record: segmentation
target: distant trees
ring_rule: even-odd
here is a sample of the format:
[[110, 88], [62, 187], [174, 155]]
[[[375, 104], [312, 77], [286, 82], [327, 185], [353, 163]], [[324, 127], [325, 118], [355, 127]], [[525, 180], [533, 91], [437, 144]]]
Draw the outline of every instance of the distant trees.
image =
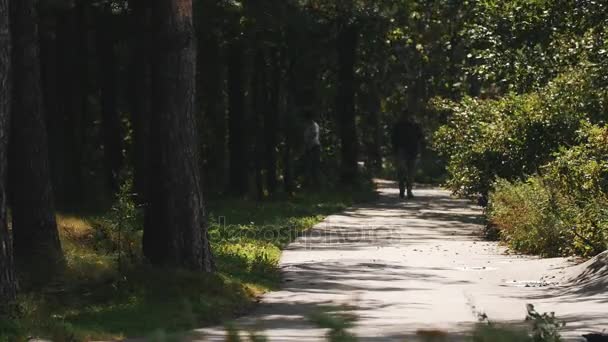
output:
[[11, 48], [9, 22], [9, 5], [8, 0], [0, 0], [0, 317], [4, 316], [6, 312], [8, 304], [15, 299], [17, 290], [17, 282], [14, 269], [11, 236], [8, 228], [7, 215], [7, 185], [8, 147], [10, 116], [10, 98]]

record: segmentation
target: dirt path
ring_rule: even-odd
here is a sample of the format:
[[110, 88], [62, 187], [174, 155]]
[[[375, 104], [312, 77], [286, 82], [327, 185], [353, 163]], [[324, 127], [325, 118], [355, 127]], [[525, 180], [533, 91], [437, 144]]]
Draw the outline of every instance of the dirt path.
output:
[[[320, 306], [347, 304], [354, 305], [359, 319], [355, 332], [363, 341], [417, 340], [413, 336], [418, 329], [442, 329], [458, 338], [476, 322], [476, 312], [483, 312], [494, 321], [521, 321], [525, 316], [525, 305], [532, 302], [540, 312], [554, 311], [568, 322], [566, 335], [571, 337], [608, 328], [608, 294], [588, 296], [574, 293], [566, 295], [561, 288], [538, 283], [542, 277], [548, 282], [559, 279], [569, 261], [561, 258], [547, 259], [509, 255], [495, 243], [480, 240], [478, 232], [482, 229], [480, 210], [468, 202], [451, 198], [448, 192], [437, 189], [419, 189], [413, 201], [398, 201], [396, 191], [389, 182], [380, 182], [380, 197], [375, 203], [359, 206], [330, 217], [305, 236], [301, 237], [284, 252], [281, 264], [284, 274], [283, 290], [264, 296], [258, 309], [250, 315], [239, 320], [236, 325], [246, 329], [258, 325], [272, 341], [320, 341], [325, 332], [308, 323], [306, 317]], [[222, 328], [200, 329], [210, 341], [223, 341]]]

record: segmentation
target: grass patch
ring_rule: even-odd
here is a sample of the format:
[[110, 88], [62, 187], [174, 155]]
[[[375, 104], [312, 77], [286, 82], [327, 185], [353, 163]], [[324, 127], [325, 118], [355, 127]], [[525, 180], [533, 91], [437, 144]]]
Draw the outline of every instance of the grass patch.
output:
[[[323, 193], [302, 193], [288, 199], [279, 197], [262, 202], [228, 199], [212, 201], [209, 205], [211, 224], [210, 234], [218, 268], [217, 274], [208, 275], [182, 271], [153, 269], [141, 262], [141, 256], [125, 253], [125, 243], [130, 249], [139, 251], [140, 228], [122, 236], [123, 241], [118, 243], [111, 223], [115, 221], [113, 214], [98, 216], [58, 215], [61, 238], [67, 261], [65, 273], [42, 288], [28, 288], [27, 284], [22, 284], [22, 293], [19, 299], [17, 318], [0, 323], [0, 341], [26, 340], [26, 336], [42, 336], [57, 341], [76, 341], [96, 339], [118, 339], [135, 336], [153, 338], [211, 324], [220, 323], [238, 316], [250, 309], [260, 294], [279, 288], [280, 281], [278, 266], [282, 248], [300, 234], [322, 220], [326, 215], [340, 211], [356, 202], [370, 199], [374, 196], [371, 186], [359, 191]], [[118, 250], [123, 252], [121, 267], [118, 267]]]

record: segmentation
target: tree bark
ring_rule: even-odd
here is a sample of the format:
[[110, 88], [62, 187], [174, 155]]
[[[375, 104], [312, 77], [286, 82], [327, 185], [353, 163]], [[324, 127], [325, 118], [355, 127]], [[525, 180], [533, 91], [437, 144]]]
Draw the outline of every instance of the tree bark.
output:
[[242, 195], [246, 193], [248, 189], [247, 170], [247, 164], [245, 140], [244, 96], [243, 81], [244, 76], [243, 63], [243, 49], [242, 42], [237, 38], [230, 44], [228, 54], [228, 93], [229, 101], [228, 134], [229, 138], [228, 142], [230, 170], [229, 173], [229, 182], [230, 192], [234, 195]]
[[[60, 122], [60, 125], [53, 125], [52, 132], [60, 137], [60, 145], [57, 151], [63, 157], [59, 160], [53, 159], [55, 166], [53, 167], [59, 191], [61, 202], [71, 208], [80, 206], [84, 199], [83, 157], [84, 135], [83, 119], [86, 114], [87, 106], [86, 98], [88, 91], [87, 31], [86, 4], [83, 0], [76, 0], [75, 7], [60, 13], [57, 17], [56, 38], [57, 84], [53, 85], [58, 96], [57, 105], [54, 122]], [[60, 129], [57, 133], [54, 128]]]
[[336, 103], [341, 143], [341, 181], [346, 184], [352, 184], [356, 181], [358, 170], [357, 160], [358, 158], [358, 142], [355, 118], [355, 66], [358, 36], [358, 30], [355, 26], [351, 24], [342, 29], [339, 34], [337, 43], [338, 55], [338, 86]]
[[208, 236], [200, 174], [200, 155], [195, 115], [196, 53], [192, 16], [192, 0], [157, 0], [154, 5], [156, 54], [153, 66], [153, 109], [152, 132], [154, 137], [152, 177], [149, 190], [150, 199], [146, 214], [143, 244], [145, 255], [152, 264], [200, 271], [211, 272], [214, 268]]
[[264, 197], [263, 171], [263, 162], [265, 153], [263, 132], [265, 133], [264, 127], [266, 123], [264, 121], [267, 109], [266, 76], [266, 63], [263, 51], [260, 47], [254, 57], [253, 75], [251, 85], [251, 92], [253, 95], [252, 103], [253, 107], [253, 125], [254, 130], [253, 134], [254, 144], [254, 162], [256, 190], [256, 196], [259, 201]]
[[280, 90], [281, 74], [280, 57], [277, 50], [272, 49], [270, 59], [271, 63], [270, 76], [270, 80], [268, 86], [268, 102], [265, 114], [265, 145], [266, 181], [269, 193], [274, 193], [277, 188], [277, 155], [278, 133], [278, 128], [280, 101]]
[[134, 132], [133, 152], [134, 178], [134, 186], [137, 194], [136, 198], [141, 205], [148, 201], [148, 191], [151, 166], [150, 155], [150, 146], [152, 146], [150, 121], [151, 115], [151, 104], [150, 100], [152, 96], [151, 81], [151, 62], [149, 56], [151, 52], [149, 38], [151, 8], [148, 0], [129, 0], [131, 14], [132, 30], [131, 34], [132, 40], [130, 53], [129, 78], [129, 88], [130, 106]]
[[[66, 200], [65, 195], [65, 167], [66, 163], [64, 145], [63, 143], [65, 134], [64, 129], [65, 122], [63, 118], [64, 113], [60, 108], [60, 98], [61, 92], [58, 86], [59, 71], [60, 71], [58, 60], [59, 56], [57, 49], [58, 21], [59, 17], [55, 11], [48, 11], [39, 14], [41, 18], [40, 31], [40, 46], [43, 99], [45, 106], [46, 123], [48, 139], [48, 144], [49, 162], [55, 202], [59, 208]], [[43, 24], [46, 18], [46, 25]]]
[[371, 84], [369, 90], [363, 94], [362, 93], [365, 116], [362, 120], [365, 128], [365, 133], [361, 132], [365, 138], [366, 160], [366, 168], [367, 168], [374, 172], [379, 172], [382, 168], [381, 141], [380, 117], [381, 103], [380, 96], [375, 88]]
[[45, 121], [40, 66], [37, 6], [37, 0], [11, 0], [11, 31], [13, 39], [12, 62], [12, 105], [11, 136], [9, 150], [9, 172], [15, 257], [18, 264], [22, 264], [35, 278], [44, 279], [51, 276], [63, 266], [63, 256], [56, 223], [47, 146], [48, 142]]
[[117, 57], [115, 50], [115, 40], [113, 31], [115, 26], [112, 21], [112, 14], [110, 5], [104, 5], [98, 14], [97, 37], [97, 52], [99, 69], [101, 106], [104, 150], [104, 166], [108, 184], [113, 192], [117, 191], [119, 187], [119, 174], [122, 168], [123, 162], [123, 137], [120, 116], [117, 105], [118, 71]]
[[0, 318], [7, 314], [9, 304], [15, 300], [17, 289], [17, 281], [14, 270], [12, 244], [7, 222], [7, 184], [8, 148], [10, 117], [10, 95], [11, 51], [9, 21], [9, 5], [8, 0], [0, 0]]

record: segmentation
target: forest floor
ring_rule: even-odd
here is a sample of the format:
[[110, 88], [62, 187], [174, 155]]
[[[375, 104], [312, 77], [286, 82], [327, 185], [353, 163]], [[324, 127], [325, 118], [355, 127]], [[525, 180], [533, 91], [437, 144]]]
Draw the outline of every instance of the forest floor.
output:
[[[321, 341], [326, 331], [310, 323], [309, 318], [323, 308], [340, 308], [358, 318], [353, 333], [364, 341], [416, 341], [424, 332], [445, 331], [457, 340], [464, 339], [484, 313], [492, 322], [522, 324], [526, 315], [526, 304], [533, 304], [539, 312], [553, 312], [567, 323], [562, 336], [575, 340], [583, 334], [608, 328], [608, 294], [604, 291], [589, 292], [563, 280], [577, 271], [573, 260], [562, 258], [545, 259], [511, 254], [500, 244], [482, 240], [483, 217], [480, 209], [467, 201], [452, 198], [447, 191], [431, 188], [417, 189], [415, 200], [399, 201], [393, 182], [379, 181], [380, 198], [375, 203], [356, 206], [339, 214], [330, 216], [285, 249], [280, 265], [284, 275], [281, 290], [264, 295], [258, 308], [251, 314], [233, 323], [241, 331], [259, 330], [272, 341]], [[224, 341], [225, 335], [223, 326], [197, 330], [202, 341]]]
[[141, 261], [141, 218], [131, 223], [132, 227], [123, 227], [122, 235], [117, 234], [118, 223], [113, 212], [62, 213], [57, 215], [62, 244], [66, 256], [67, 266], [64, 274], [43, 285], [23, 282], [18, 303], [18, 316], [13, 320], [0, 322], [0, 341], [26, 341], [31, 335], [54, 341], [120, 340], [131, 336], [145, 336], [146, 340], [154, 339], [166, 340], [165, 335], [179, 340], [180, 332], [206, 325], [215, 324], [240, 316], [252, 309], [261, 294], [281, 288], [281, 279], [278, 267], [282, 249], [302, 232], [313, 227], [327, 216], [345, 209], [357, 202], [368, 201], [376, 196], [371, 183], [355, 191], [340, 191], [333, 189], [313, 193], [301, 192], [288, 198], [280, 195], [261, 201], [228, 198], [211, 201], [208, 206], [211, 222], [210, 234], [218, 272], [212, 275], [152, 268]]

